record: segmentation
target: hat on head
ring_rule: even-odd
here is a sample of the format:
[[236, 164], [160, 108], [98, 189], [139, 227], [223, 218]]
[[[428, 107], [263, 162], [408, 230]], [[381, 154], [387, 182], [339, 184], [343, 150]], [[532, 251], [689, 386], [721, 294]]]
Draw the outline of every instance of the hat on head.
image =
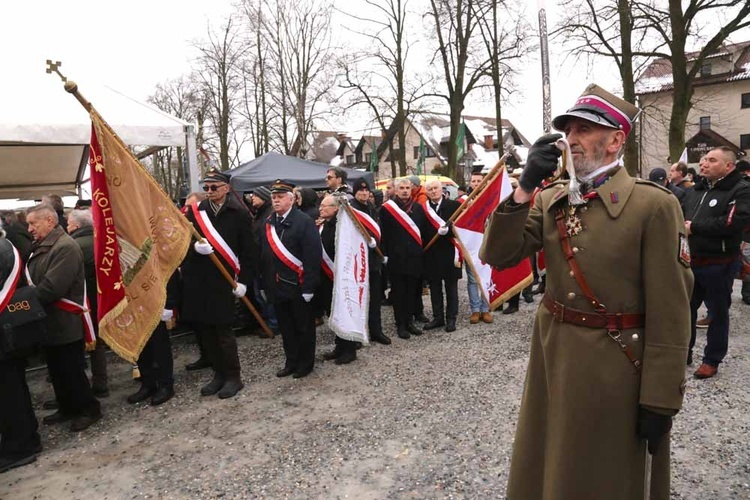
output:
[[746, 172], [750, 171], [750, 163], [746, 160], [742, 159], [737, 161], [735, 165], [737, 170], [742, 172]]
[[563, 131], [569, 118], [580, 118], [602, 126], [621, 130], [628, 136], [641, 110], [632, 104], [612, 94], [595, 84], [590, 84], [577, 100], [574, 106], [565, 113], [554, 118], [553, 123], [554, 128]]
[[271, 190], [267, 187], [261, 186], [252, 190], [251, 192], [253, 196], [256, 196], [266, 202], [271, 202]]
[[203, 182], [219, 182], [230, 183], [230, 175], [215, 168], [210, 168], [206, 173], [203, 179]]
[[296, 186], [295, 184], [285, 180], [277, 179], [270, 187], [270, 192], [274, 193], [293, 192], [293, 190]]
[[654, 168], [649, 174], [649, 181], [660, 183], [667, 179], [667, 174], [665, 169], [661, 168]]
[[421, 186], [421, 182], [420, 178], [416, 175], [411, 175], [409, 178], [410, 181], [413, 185], [418, 187]]
[[365, 189], [369, 191], [370, 189], [369, 185], [368, 184], [365, 180], [360, 180], [356, 182], [355, 182], [352, 189], [352, 194], [355, 195], [359, 191]]

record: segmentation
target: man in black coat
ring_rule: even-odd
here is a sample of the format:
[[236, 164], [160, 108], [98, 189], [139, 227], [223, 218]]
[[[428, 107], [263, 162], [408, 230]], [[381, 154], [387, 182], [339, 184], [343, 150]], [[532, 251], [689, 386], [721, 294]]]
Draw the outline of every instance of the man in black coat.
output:
[[[370, 339], [375, 342], [385, 345], [391, 344], [391, 339], [382, 333], [381, 306], [383, 298], [382, 283], [382, 275], [383, 267], [381, 258], [374, 248], [368, 248], [368, 263], [370, 267], [369, 278], [370, 302], [368, 308], [368, 327]], [[370, 189], [366, 181], [360, 180], [353, 187], [353, 198], [350, 203], [355, 215], [359, 218], [365, 219], [366, 223], [362, 223], [372, 238], [375, 238], [376, 242], [381, 239], [378, 221], [377, 210], [370, 200]], [[361, 214], [368, 216], [368, 220]]]
[[[251, 202], [253, 214], [252, 229], [253, 238], [259, 249], [260, 243], [261, 235], [265, 228], [266, 222], [274, 213], [271, 201], [271, 193], [268, 187], [264, 186], [260, 186], [251, 192]], [[253, 292], [255, 301], [259, 307], [261, 315], [270, 329], [274, 330], [278, 329], [278, 324], [273, 306], [265, 297], [265, 290], [262, 279], [262, 273], [258, 273], [253, 281]]]
[[690, 250], [682, 249], [680, 258], [687, 261], [692, 269], [695, 278], [691, 301], [691, 337], [688, 364], [692, 363], [692, 352], [696, 339], [697, 310], [704, 301], [712, 316], [707, 333], [707, 340], [702, 363], [694, 375], [698, 380], [713, 377], [728, 350], [729, 312], [733, 282], [740, 266], [740, 247], [744, 230], [750, 222], [750, 184], [742, 173], [735, 168], [736, 156], [731, 149], [724, 147], [712, 149], [702, 160], [700, 168], [702, 179], [691, 189], [687, 191], [683, 204], [686, 232]]
[[322, 256], [320, 235], [313, 220], [299, 210], [294, 203], [294, 184], [280, 179], [271, 184], [272, 202], [275, 214], [266, 221], [265, 231], [261, 232], [260, 252], [264, 284], [268, 300], [274, 304], [282, 337], [286, 360], [284, 368], [277, 373], [278, 378], [293, 375], [297, 379], [307, 376], [314, 369], [315, 347], [316, 343], [315, 320], [311, 303], [320, 281], [320, 264]]
[[[235, 299], [244, 296], [247, 290], [245, 283], [252, 283], [257, 254], [257, 248], [252, 237], [250, 216], [246, 208], [234, 197], [227, 196], [230, 188], [228, 175], [215, 169], [210, 169], [203, 180], [207, 198], [198, 205], [191, 205], [186, 215], [204, 237], [204, 241], [195, 243], [193, 249], [189, 250], [182, 265], [183, 291], [181, 310], [181, 319], [192, 325], [201, 340], [214, 372], [213, 379], [201, 389], [201, 395], [206, 396], [217, 394], [221, 399], [233, 397], [243, 386], [236, 340], [232, 328], [235, 310]], [[231, 275], [235, 275], [238, 286], [234, 290], [208, 255], [215, 251], [222, 264]]]
[[[425, 267], [424, 274], [430, 284], [430, 292], [433, 315], [433, 319], [424, 326], [425, 331], [445, 326], [445, 332], [452, 332], [456, 330], [456, 320], [458, 309], [458, 299], [457, 284], [462, 275], [460, 265], [456, 267], [456, 249], [453, 236], [449, 229], [447, 222], [454, 213], [460, 207], [460, 203], [443, 197], [441, 181], [437, 180], [431, 180], [424, 185], [429, 200], [424, 207], [429, 225], [423, 235], [423, 241], [426, 246], [437, 232], [438, 238], [432, 246], [425, 251]], [[445, 289], [446, 303], [444, 309], [443, 296], [443, 285]]]
[[382, 234], [381, 248], [387, 259], [386, 263], [391, 284], [391, 292], [398, 337], [405, 339], [410, 338], [410, 334], [421, 335], [422, 331], [412, 322], [414, 315], [418, 310], [417, 298], [421, 299], [419, 292], [423, 267], [422, 235], [427, 229], [428, 224], [425, 213], [421, 206], [413, 200], [411, 194], [412, 184], [408, 178], [395, 180], [396, 197], [383, 204], [380, 213], [380, 225]]

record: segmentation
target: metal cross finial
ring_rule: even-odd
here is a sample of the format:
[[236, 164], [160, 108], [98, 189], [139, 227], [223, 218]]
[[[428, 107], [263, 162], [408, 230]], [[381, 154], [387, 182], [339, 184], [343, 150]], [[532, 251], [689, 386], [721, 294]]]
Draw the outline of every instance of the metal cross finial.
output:
[[49, 58], [46, 62], [47, 66], [46, 71], [47, 74], [51, 74], [53, 72], [57, 73], [57, 74], [61, 79], [64, 83], [67, 83], [67, 78], [60, 72], [59, 68], [62, 64], [59, 60], [54, 63]]

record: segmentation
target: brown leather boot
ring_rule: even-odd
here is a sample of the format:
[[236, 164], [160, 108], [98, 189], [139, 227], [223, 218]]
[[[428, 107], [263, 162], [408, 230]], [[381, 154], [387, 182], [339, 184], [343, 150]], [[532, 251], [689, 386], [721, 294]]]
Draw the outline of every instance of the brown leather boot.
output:
[[710, 378], [716, 375], [718, 371], [718, 367], [703, 363], [694, 373], [694, 377], [697, 379], [703, 379]]
[[488, 323], [493, 323], [493, 317], [491, 313], [489, 312], [484, 312], [481, 314], [481, 318], [483, 322]]
[[470, 324], [475, 324], [479, 323], [480, 319], [480, 313], [478, 312], [472, 312], [470, 318]]

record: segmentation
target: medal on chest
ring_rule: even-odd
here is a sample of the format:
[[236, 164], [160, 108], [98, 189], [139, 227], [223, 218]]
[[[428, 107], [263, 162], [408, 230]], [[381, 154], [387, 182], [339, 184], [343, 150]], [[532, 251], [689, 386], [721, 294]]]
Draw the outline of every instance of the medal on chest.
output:
[[566, 220], [566, 232], [569, 237], [575, 236], [581, 233], [583, 229], [583, 225], [581, 220], [577, 212], [577, 206], [569, 206], [568, 216]]

